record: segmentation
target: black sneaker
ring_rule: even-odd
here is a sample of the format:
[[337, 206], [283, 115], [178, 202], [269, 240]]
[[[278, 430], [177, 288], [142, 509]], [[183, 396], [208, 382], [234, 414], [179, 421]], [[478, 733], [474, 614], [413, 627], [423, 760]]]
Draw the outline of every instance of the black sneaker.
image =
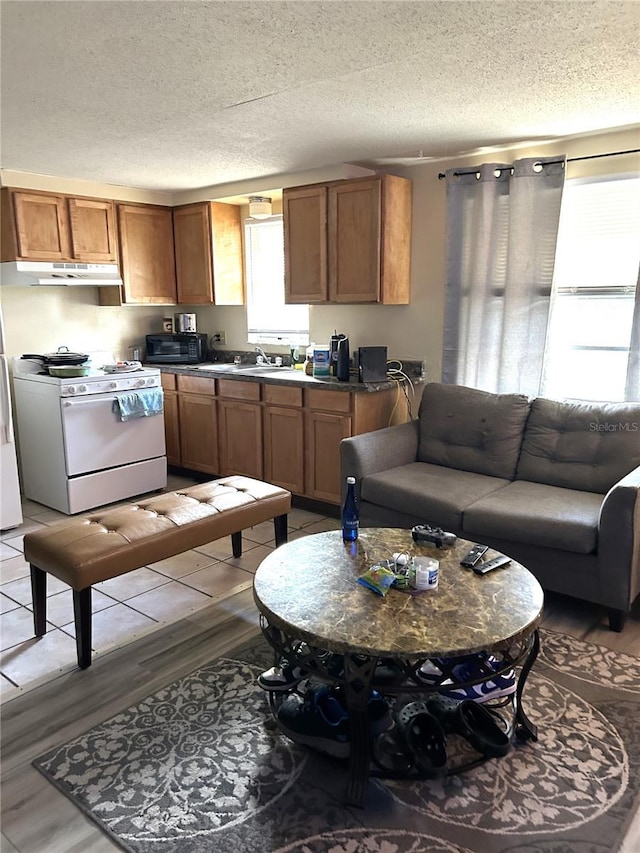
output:
[[[372, 690], [370, 696], [367, 707], [367, 712], [369, 720], [370, 730], [372, 737], [376, 737], [393, 726], [393, 721], [388, 703], [376, 690]], [[344, 688], [341, 686], [337, 686], [332, 689], [333, 695], [340, 703], [346, 714], [346, 702], [344, 696]]]
[[[350, 750], [350, 738], [348, 713], [343, 701], [343, 693], [341, 688], [330, 688], [324, 685], [316, 685], [309, 688], [304, 700], [297, 696], [291, 696], [282, 703], [277, 714], [277, 719], [282, 731], [295, 742], [311, 747], [337, 758], [348, 758]], [[372, 736], [376, 736], [391, 727], [393, 723], [387, 703], [376, 691], [372, 691], [368, 706], [368, 711]]]
[[279, 665], [272, 667], [258, 676], [258, 683], [261, 688], [270, 691], [285, 692], [295, 687], [306, 675], [305, 671], [299, 667], [292, 667], [284, 658]]
[[294, 695], [286, 699], [278, 709], [277, 720], [282, 731], [294, 742], [311, 747], [337, 758], [348, 758], [350, 748], [348, 714], [326, 686], [311, 687], [304, 698]]

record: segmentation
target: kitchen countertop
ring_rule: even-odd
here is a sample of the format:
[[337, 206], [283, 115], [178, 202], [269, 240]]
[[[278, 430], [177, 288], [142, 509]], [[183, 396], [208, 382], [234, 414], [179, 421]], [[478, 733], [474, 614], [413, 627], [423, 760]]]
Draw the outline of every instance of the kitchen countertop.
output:
[[[223, 365], [218, 362], [211, 365], [190, 365], [186, 366], [155, 364], [163, 373], [186, 375], [204, 378], [232, 379], [236, 381], [255, 382], [278, 385], [291, 385], [360, 393], [369, 393], [395, 388], [398, 380], [392, 379], [377, 382], [339, 381], [334, 377], [315, 377], [306, 375], [304, 370], [295, 370], [290, 367], [273, 367], [267, 372], [263, 366], [255, 370], [248, 368], [233, 371], [233, 365], [229, 365], [229, 370], [220, 369]], [[413, 384], [421, 384], [424, 380], [411, 377]], [[407, 381], [401, 377], [401, 381]]]

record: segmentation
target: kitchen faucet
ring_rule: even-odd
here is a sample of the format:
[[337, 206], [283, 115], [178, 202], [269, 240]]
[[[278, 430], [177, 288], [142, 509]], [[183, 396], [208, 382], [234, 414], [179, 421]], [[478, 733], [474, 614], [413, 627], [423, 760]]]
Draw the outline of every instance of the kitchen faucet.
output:
[[271, 364], [271, 359], [267, 356], [262, 348], [258, 346], [255, 347], [255, 352], [259, 354], [263, 359], [265, 364]]

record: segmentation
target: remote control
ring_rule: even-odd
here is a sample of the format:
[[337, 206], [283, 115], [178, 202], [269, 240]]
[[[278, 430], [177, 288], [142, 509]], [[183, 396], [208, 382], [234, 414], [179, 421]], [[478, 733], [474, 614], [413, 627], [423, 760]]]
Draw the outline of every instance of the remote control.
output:
[[488, 549], [486, 545], [477, 544], [460, 560], [460, 565], [469, 568], [473, 568], [482, 558]]
[[500, 555], [484, 563], [481, 563], [473, 567], [474, 572], [479, 575], [483, 575], [510, 562], [512, 559], [504, 555]]
[[412, 537], [415, 542], [427, 542], [436, 545], [437, 548], [451, 546], [456, 543], [457, 538], [455, 534], [445, 531], [441, 528], [428, 525], [415, 525], [412, 529]]

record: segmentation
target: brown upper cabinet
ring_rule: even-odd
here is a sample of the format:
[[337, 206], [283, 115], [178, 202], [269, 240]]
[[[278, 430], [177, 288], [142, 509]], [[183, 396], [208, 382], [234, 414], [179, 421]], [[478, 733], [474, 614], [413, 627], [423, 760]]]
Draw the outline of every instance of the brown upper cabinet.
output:
[[153, 205], [117, 203], [116, 207], [121, 260], [120, 271], [123, 279], [122, 302], [134, 304], [176, 304], [176, 284], [172, 212], [171, 208]]
[[300, 188], [284, 189], [283, 194], [284, 245], [285, 269], [285, 301], [289, 303], [320, 303], [328, 301], [327, 232], [327, 199], [328, 191], [326, 185], [315, 185]]
[[2, 188], [2, 260], [76, 261], [87, 263], [116, 263], [117, 253], [114, 202], [106, 200], [8, 188]]
[[173, 208], [173, 219], [177, 289], [177, 302], [184, 304], [244, 305], [244, 278], [243, 273], [241, 212], [238, 206], [217, 202], [203, 202]]
[[412, 185], [410, 180], [396, 176], [381, 175], [287, 189], [283, 191], [285, 247], [285, 300], [290, 303], [359, 303], [408, 304], [410, 292], [410, 264]]

